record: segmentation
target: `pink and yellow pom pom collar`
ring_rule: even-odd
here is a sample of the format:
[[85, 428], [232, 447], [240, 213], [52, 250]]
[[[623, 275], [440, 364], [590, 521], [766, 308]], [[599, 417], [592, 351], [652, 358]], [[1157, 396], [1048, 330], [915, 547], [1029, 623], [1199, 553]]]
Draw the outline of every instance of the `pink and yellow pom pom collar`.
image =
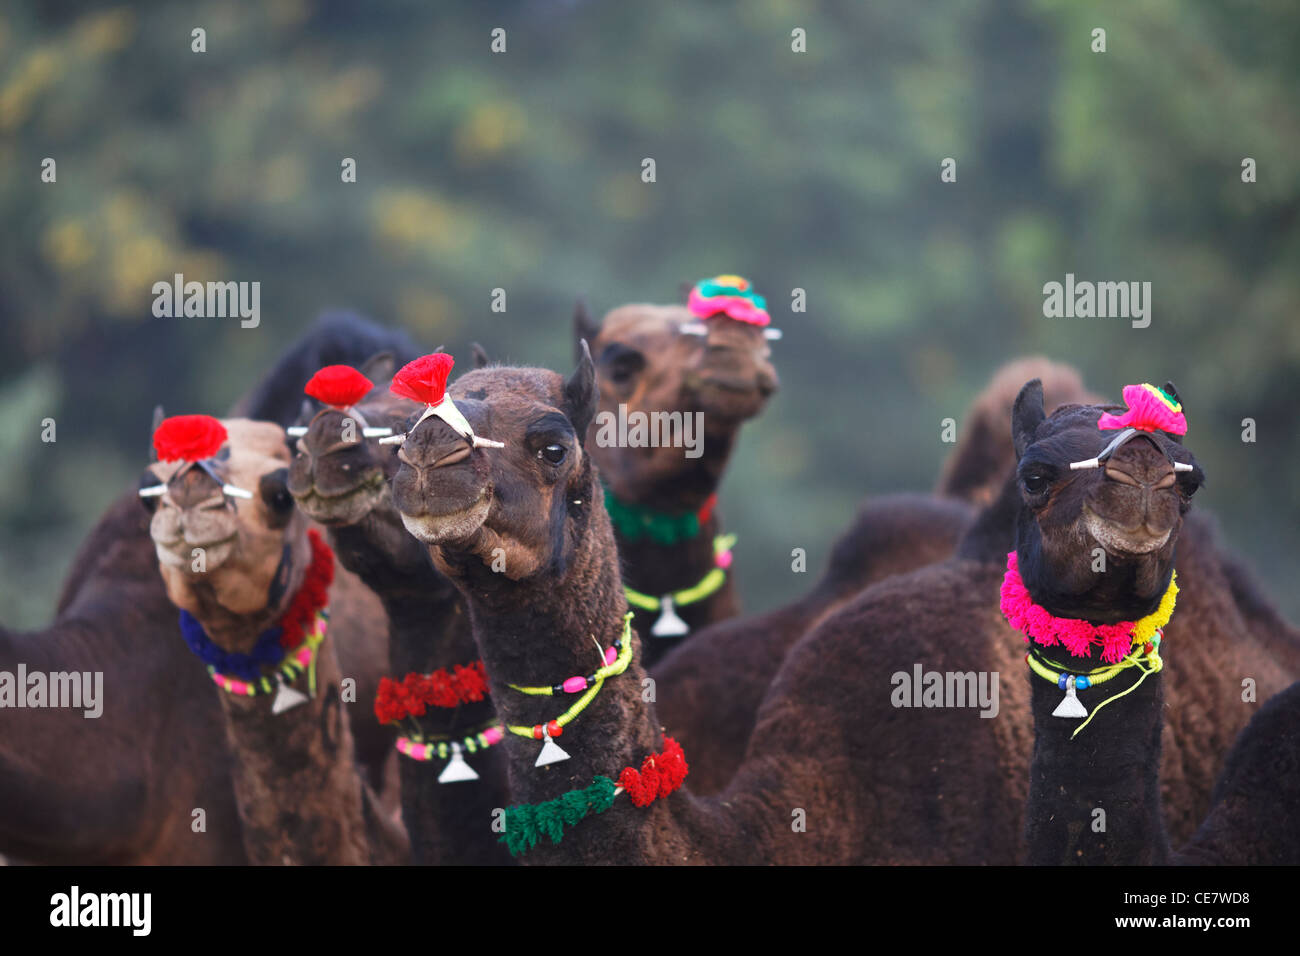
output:
[[1119, 663], [1134, 649], [1148, 644], [1168, 622], [1174, 609], [1178, 589], [1175, 571], [1156, 611], [1135, 622], [1095, 625], [1086, 620], [1057, 617], [1033, 601], [1019, 573], [1016, 552], [1008, 553], [1007, 568], [1001, 588], [1001, 610], [1011, 626], [1023, 632], [1027, 643], [1031, 641], [1042, 646], [1063, 646], [1075, 657], [1089, 657], [1093, 647], [1101, 647], [1101, 659], [1107, 663]]

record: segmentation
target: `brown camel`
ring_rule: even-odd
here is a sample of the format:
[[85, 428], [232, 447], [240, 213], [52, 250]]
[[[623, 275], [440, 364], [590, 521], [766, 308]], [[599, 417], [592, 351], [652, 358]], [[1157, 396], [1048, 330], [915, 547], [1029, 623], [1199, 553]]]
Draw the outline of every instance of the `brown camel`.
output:
[[[965, 556], [875, 585], [803, 638], [787, 655], [767, 694], [742, 765], [729, 786], [716, 799], [675, 792], [642, 809], [602, 788], [601, 776], [624, 778], [651, 753], [676, 766], [652, 706], [645, 701], [636, 657], [620, 676], [611, 676], [559, 737], [571, 758], [539, 769], [533, 764], [565, 700], [519, 694], [515, 686], [543, 686], [590, 669], [592, 638], [605, 650], [621, 635], [624, 606], [611, 532], [600, 508], [595, 472], [579, 441], [595, 411], [594, 371], [585, 362], [568, 382], [540, 370], [495, 368], [469, 373], [451, 391], [473, 431], [506, 443], [503, 449], [476, 449], [441, 419], [427, 418], [407, 435], [393, 489], [405, 522], [465, 595], [499, 710], [508, 724], [525, 732], [507, 739], [512, 798], [522, 804], [540, 804], [570, 793], [563, 806], [514, 811], [521, 850], [542, 830], [564, 836], [558, 846], [544, 835], [528, 856], [538, 862], [1012, 862], [1023, 856], [1021, 783], [1028, 765], [1028, 687], [1021, 680], [1004, 682], [998, 717], [980, 717], [988, 706], [925, 707], [919, 686], [914, 708], [898, 694], [918, 663], [928, 670], [1021, 673], [1023, 650], [998, 611], [999, 566]], [[1079, 460], [1102, 450], [1096, 407], [1065, 408], [1046, 421], [1037, 388], [1030, 388], [1017, 414], [1018, 431], [1039, 461]], [[1078, 521], [1084, 499], [1121, 522], [1127, 486], [1107, 469], [1065, 478], [1073, 492], [1049, 510], [1062, 533], [1072, 507]], [[1181, 599], [1218, 632], [1231, 612], [1197, 561], [1180, 562]], [[1015, 520], [986, 513], [967, 538], [970, 548], [1008, 540]], [[1200, 671], [1203, 690], [1175, 711], [1185, 719], [1214, 694], [1215, 675]], [[1143, 468], [1144, 438], [1122, 447], [1112, 467]], [[1248, 662], [1264, 694], [1277, 679], [1276, 666], [1264, 655]], [[1022, 507], [1015, 486], [997, 504], [1013, 513]], [[1167, 453], [1187, 464], [1189, 453], [1171, 442]], [[1093, 526], [1111, 542], [1119, 540], [1115, 526]], [[490, 570], [497, 551], [507, 558], [503, 573]], [[1191, 547], [1213, 565], [1213, 548]], [[629, 779], [629, 798], [641, 787]]]
[[[809, 592], [792, 603], [760, 615], [714, 623], [650, 668], [657, 684], [660, 717], [697, 759], [691, 782], [695, 793], [713, 793], [722, 789], [738, 767], [754, 724], [758, 707], [786, 652], [803, 634], [867, 586], [891, 575], [905, 573], [950, 557], [974, 514], [964, 503], [987, 505], [990, 488], [1000, 488], [1015, 465], [1007, 424], [1016, 390], [1027, 378], [1042, 377], [1050, 406], [1094, 400], [1072, 367], [1035, 357], [1012, 361], [998, 370], [964, 415], [959, 442], [944, 466], [937, 498], [919, 495], [888, 495], [864, 503], [854, 523], [834, 545], [826, 573]], [[725, 687], [719, 685], [719, 675], [725, 675]]]
[[187, 416], [164, 421], [154, 435], [162, 460], [151, 465], [140, 495], [153, 512], [150, 527], [166, 592], [181, 612], [181, 631], [189, 647], [210, 666], [225, 719], [225, 732], [233, 757], [233, 779], [246, 850], [252, 863], [297, 864], [391, 862], [405, 858], [404, 834], [377, 810], [374, 796], [358, 771], [349, 717], [341, 700], [343, 677], [335, 645], [366, 647], [385, 614], [371, 592], [348, 572], [335, 569], [332, 553], [296, 508], [284, 482], [290, 458], [283, 429], [272, 423]]
[[[462, 600], [451, 583], [434, 569], [423, 546], [406, 531], [392, 501], [389, 481], [398, 464], [395, 446], [379, 444], [379, 435], [365, 436], [365, 426], [401, 432], [420, 406], [388, 392], [394, 361], [386, 353], [361, 366], [363, 375], [382, 383], [354, 402], [346, 395], [337, 405], [307, 408], [301, 427], [305, 428], [288, 474], [288, 487], [303, 512], [326, 528], [337, 558], [380, 597], [390, 621], [390, 672], [398, 679], [411, 672], [421, 674], [468, 665], [479, 658]], [[400, 757], [402, 814], [411, 842], [413, 860], [420, 864], [478, 864], [511, 862], [508, 854], [488, 836], [485, 824], [505, 800], [505, 762], [498, 749], [465, 757], [480, 779], [439, 783], [448, 762]], [[444, 709], [430, 708], [419, 724], [431, 740], [455, 740], [496, 725], [490, 700]], [[358, 719], [375, 721], [369, 713]]]
[[[212, 696], [208, 678], [194, 664], [176, 633], [176, 612], [165, 595], [149, 542], [146, 517], [133, 490], [115, 500], [77, 552], [52, 624], [41, 631], [21, 634], [0, 629], [0, 673], [16, 674], [20, 665], [29, 673], [102, 673], [101, 716], [88, 720], [85, 707], [0, 710], [0, 852], [28, 862], [67, 865], [196, 864], [211, 865], [247, 863], [230, 779], [231, 763], [216, 701], [205, 707], [192, 704]], [[220, 741], [198, 760], [195, 740]]]
[[[611, 513], [637, 628], [646, 637], [645, 664], [653, 664], [690, 632], [738, 613], [739, 605], [730, 570], [732, 550], [723, 536], [716, 506], [718, 488], [743, 424], [760, 414], [779, 385], [764, 328], [720, 312], [702, 320], [687, 307], [632, 304], [615, 308], [596, 324], [581, 300], [575, 311], [576, 338], [588, 341], [595, 357], [601, 405], [587, 442], [606, 485], [605, 502]], [[628, 421], [628, 435], [639, 418], [647, 423], [681, 421], [685, 439], [688, 426], [701, 425], [696, 447], [650, 446], [605, 441], [604, 422]]]

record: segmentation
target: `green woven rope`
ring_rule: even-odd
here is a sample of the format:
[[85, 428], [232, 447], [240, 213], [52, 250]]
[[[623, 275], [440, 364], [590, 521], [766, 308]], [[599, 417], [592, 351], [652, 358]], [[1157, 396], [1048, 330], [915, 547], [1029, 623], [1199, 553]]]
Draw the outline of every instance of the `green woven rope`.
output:
[[598, 775], [589, 787], [570, 791], [553, 800], [531, 805], [519, 805], [507, 808], [505, 812], [505, 830], [498, 842], [504, 842], [513, 857], [536, 846], [542, 835], [549, 836], [553, 844], [559, 845], [565, 828], [573, 826], [592, 813], [603, 813], [614, 802], [616, 785], [610, 778]]

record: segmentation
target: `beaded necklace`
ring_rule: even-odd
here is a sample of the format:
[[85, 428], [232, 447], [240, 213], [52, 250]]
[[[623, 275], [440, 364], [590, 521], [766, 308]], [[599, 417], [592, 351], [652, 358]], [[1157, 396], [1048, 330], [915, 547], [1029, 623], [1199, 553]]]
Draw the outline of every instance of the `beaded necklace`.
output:
[[557, 718], [530, 727], [521, 725], [506, 725], [506, 730], [518, 736], [544, 741], [534, 766], [542, 766], [568, 759], [570, 755], [557, 745], [552, 738], [560, 736], [564, 727], [582, 713], [599, 693], [608, 677], [620, 675], [627, 669], [632, 657], [631, 626], [633, 611], [625, 613], [622, 635], [611, 647], [601, 653], [606, 664], [588, 676], [576, 675], [554, 685], [532, 686], [507, 685], [513, 690], [531, 696], [552, 696], [562, 693], [582, 693], [581, 697]]
[[714, 540], [714, 566], [699, 583], [689, 588], [676, 591], [657, 597], [645, 594], [625, 585], [624, 589], [627, 601], [632, 606], [651, 612], [660, 611], [660, 615], [650, 629], [650, 635], [657, 637], [678, 637], [689, 633], [690, 627], [675, 612], [676, 606], [687, 606], [702, 601], [716, 593], [725, 584], [727, 572], [732, 562], [732, 549], [736, 541], [736, 534], [717, 535]]
[[504, 726], [493, 722], [482, 727], [477, 731], [460, 738], [427, 738], [420, 735], [398, 737], [395, 745], [397, 750], [405, 756], [416, 761], [431, 761], [435, 757], [449, 761], [438, 777], [440, 783], [478, 780], [479, 776], [465, 760], [463, 754], [467, 752], [471, 755], [499, 743], [504, 738]]

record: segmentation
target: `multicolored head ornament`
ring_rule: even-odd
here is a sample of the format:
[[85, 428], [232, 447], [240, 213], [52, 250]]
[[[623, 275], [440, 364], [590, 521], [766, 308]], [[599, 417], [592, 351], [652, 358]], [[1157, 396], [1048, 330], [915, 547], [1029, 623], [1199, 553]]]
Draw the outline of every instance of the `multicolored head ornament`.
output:
[[[348, 412], [361, 423], [363, 436], [369, 438], [388, 436], [392, 434], [392, 428], [367, 426], [361, 415], [352, 407], [374, 388], [373, 382], [356, 369], [346, 365], [330, 365], [322, 368], [309, 380], [304, 389], [305, 394], [316, 399], [329, 408], [341, 412]], [[289, 436], [300, 437], [307, 434], [310, 426], [291, 426], [286, 431]]]
[[[156, 428], [153, 437], [153, 447], [160, 462], [182, 462], [181, 467], [172, 475], [173, 480], [192, 466], [200, 467], [218, 482], [226, 495], [251, 499], [253, 495], [249, 492], [225, 482], [215, 472], [212, 461], [228, 438], [228, 433], [224, 425], [214, 417], [203, 415], [185, 415], [166, 418]], [[167, 483], [141, 488], [138, 493], [142, 497], [159, 497], [167, 491]]]
[[[1175, 435], [1184, 435], [1187, 431], [1187, 424], [1174, 386], [1168, 382], [1162, 390], [1148, 383], [1124, 386], [1123, 397], [1128, 410], [1119, 416], [1103, 412], [1098, 421], [1098, 428], [1102, 430], [1123, 429], [1094, 459], [1071, 463], [1070, 468], [1074, 470], [1097, 468], [1121, 446], [1140, 432], [1152, 433], [1158, 430]], [[1178, 472], [1193, 471], [1193, 465], [1174, 461], [1174, 470]]]
[[[396, 395], [426, 404], [426, 409], [412, 428], [416, 427], [430, 415], [438, 416], [475, 447], [504, 447], [503, 443], [478, 437], [446, 391], [447, 380], [455, 360], [450, 354], [439, 352], [424, 356], [407, 364], [394, 375], [390, 389]], [[381, 444], [399, 444], [407, 438], [409, 432], [380, 440]]]
[[[754, 291], [749, 280], [737, 275], [726, 274], [700, 280], [691, 290], [688, 299], [688, 308], [693, 315], [701, 319], [722, 315], [763, 328], [765, 338], [778, 339], [782, 336], [779, 330], [766, 328], [771, 320], [766, 308], [766, 300]], [[691, 334], [706, 334], [706, 328], [702, 322], [685, 324], [681, 331]]]

